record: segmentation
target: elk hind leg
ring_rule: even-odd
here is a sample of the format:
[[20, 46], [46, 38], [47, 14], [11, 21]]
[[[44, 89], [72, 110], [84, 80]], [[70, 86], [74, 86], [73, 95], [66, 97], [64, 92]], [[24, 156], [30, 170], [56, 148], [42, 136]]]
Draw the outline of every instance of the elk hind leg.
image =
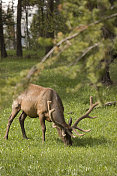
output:
[[23, 138], [28, 139], [26, 135], [25, 129], [24, 126], [24, 121], [27, 116], [27, 114], [23, 111], [19, 118], [19, 120], [22, 132]]

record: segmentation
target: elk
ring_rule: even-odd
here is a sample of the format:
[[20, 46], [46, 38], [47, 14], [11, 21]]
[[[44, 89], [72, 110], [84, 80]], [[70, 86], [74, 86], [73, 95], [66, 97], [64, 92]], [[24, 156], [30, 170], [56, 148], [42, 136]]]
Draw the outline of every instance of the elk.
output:
[[8, 123], [5, 136], [3, 137], [8, 140], [8, 135], [10, 127], [14, 119], [21, 109], [23, 111], [22, 112], [19, 118], [19, 120], [23, 137], [24, 138], [28, 139], [25, 130], [24, 125], [24, 121], [28, 115], [30, 118], [35, 118], [39, 117], [40, 122], [42, 130], [42, 142], [46, 141], [45, 140], [45, 134], [46, 130], [45, 121], [53, 122], [54, 127], [56, 128], [60, 137], [64, 143], [64, 144], [68, 145], [72, 145], [72, 141], [71, 138], [75, 138], [75, 137], [72, 132], [75, 132], [77, 136], [81, 136], [85, 134], [79, 134], [77, 130], [79, 130], [83, 132], [88, 132], [91, 130], [84, 130], [80, 128], [77, 126], [80, 121], [85, 118], [88, 118], [93, 119], [97, 117], [93, 117], [89, 116], [90, 112], [98, 105], [97, 101], [94, 105], [93, 102], [93, 98], [91, 95], [90, 100], [90, 107], [88, 111], [82, 116], [76, 120], [74, 124], [72, 126], [72, 118], [70, 118], [68, 125], [65, 121], [64, 114], [64, 108], [61, 99], [57, 93], [56, 92], [56, 91], [50, 88], [46, 88], [38, 85], [32, 84], [30, 84], [26, 90], [13, 101], [11, 114], [8, 120]]

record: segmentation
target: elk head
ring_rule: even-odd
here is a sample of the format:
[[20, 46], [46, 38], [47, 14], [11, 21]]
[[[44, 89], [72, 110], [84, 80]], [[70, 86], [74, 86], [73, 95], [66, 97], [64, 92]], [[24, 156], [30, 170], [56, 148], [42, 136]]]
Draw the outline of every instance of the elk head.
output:
[[62, 124], [54, 120], [52, 113], [55, 111], [56, 111], [56, 109], [52, 109], [50, 108], [50, 104], [52, 103], [51, 101], [47, 101], [48, 106], [49, 116], [53, 123], [54, 123], [54, 127], [57, 128], [58, 132], [59, 135], [64, 143], [64, 144], [68, 145], [72, 145], [72, 141], [71, 138], [75, 138], [76, 136], [73, 135], [73, 131], [77, 136], [83, 136], [84, 134], [77, 133], [79, 132], [76, 130], [79, 130], [83, 132], [88, 132], [92, 131], [90, 129], [86, 130], [82, 129], [78, 127], [78, 123], [82, 120], [86, 118], [88, 118], [92, 119], [96, 118], [95, 116], [93, 117], [89, 115], [94, 108], [95, 107], [98, 105], [98, 102], [97, 102], [93, 104], [93, 98], [91, 95], [90, 100], [90, 106], [87, 112], [76, 120], [74, 124], [72, 126], [72, 119], [71, 117], [68, 124], [66, 123]]

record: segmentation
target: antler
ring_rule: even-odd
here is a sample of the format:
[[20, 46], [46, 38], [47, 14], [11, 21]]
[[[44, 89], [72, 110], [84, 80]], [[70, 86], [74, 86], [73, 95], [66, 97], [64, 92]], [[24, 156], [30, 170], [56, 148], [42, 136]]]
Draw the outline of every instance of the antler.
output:
[[71, 128], [72, 128], [72, 129], [76, 134], [80, 136], [85, 134], [80, 134], [75, 130], [77, 129], [83, 132], [88, 132], [92, 130], [88, 129], [90, 130], [84, 130], [78, 127], [77, 126], [80, 121], [85, 118], [89, 118], [92, 119], [97, 118], [95, 116], [93, 117], [89, 116], [89, 115], [94, 108], [95, 107], [100, 103], [96, 102], [94, 105], [93, 102], [93, 98], [94, 97], [90, 96], [90, 107], [88, 111], [82, 116], [78, 119], [76, 121]]
[[65, 136], [66, 136], [66, 134], [64, 130], [66, 130], [69, 135], [74, 138], [76, 137], [67, 129], [61, 124], [59, 122], [55, 121], [52, 115], [52, 114], [55, 110], [56, 109], [52, 109], [51, 110], [50, 105], [52, 102], [51, 101], [47, 101], [47, 103], [49, 115], [50, 118], [55, 125], [55, 128], [57, 124], [57, 128], [58, 127], [62, 128], [62, 135]]
[[50, 105], [52, 102], [51, 101], [47, 101], [48, 108], [49, 114], [50, 119], [53, 121], [52, 114], [55, 110], [56, 109], [52, 109], [51, 110]]

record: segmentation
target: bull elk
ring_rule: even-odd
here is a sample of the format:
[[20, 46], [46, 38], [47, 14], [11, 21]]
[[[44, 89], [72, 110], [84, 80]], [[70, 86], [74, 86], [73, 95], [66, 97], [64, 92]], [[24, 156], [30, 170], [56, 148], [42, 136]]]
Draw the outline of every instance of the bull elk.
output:
[[94, 107], [98, 105], [97, 101], [94, 105], [93, 102], [92, 97], [90, 97], [90, 107], [89, 109], [84, 115], [77, 119], [75, 123], [71, 126], [72, 122], [72, 119], [70, 119], [68, 125], [65, 121], [64, 116], [64, 108], [61, 100], [59, 96], [56, 92], [56, 91], [50, 88], [45, 88], [41, 86], [30, 84], [28, 88], [20, 95], [19, 95], [17, 99], [13, 101], [12, 107], [12, 111], [8, 121], [8, 123], [5, 136], [3, 137], [8, 140], [8, 135], [10, 127], [14, 119], [21, 109], [22, 111], [22, 112], [19, 118], [19, 120], [22, 132], [23, 138], [27, 138], [24, 126], [24, 121], [27, 116], [34, 118], [39, 117], [40, 122], [42, 129], [42, 142], [46, 141], [45, 140], [45, 134], [46, 130], [45, 121], [46, 120], [50, 122], [53, 122], [55, 128], [57, 128], [58, 133], [62, 140], [66, 145], [72, 145], [72, 142], [71, 137], [76, 138], [73, 134], [74, 131], [78, 136], [84, 135], [85, 134], [80, 134], [76, 131], [79, 130], [83, 132], [88, 132], [91, 130], [84, 130], [80, 128], [77, 126], [80, 121], [85, 118], [88, 118], [93, 119], [97, 117], [93, 117], [89, 116], [90, 112], [92, 111]]

